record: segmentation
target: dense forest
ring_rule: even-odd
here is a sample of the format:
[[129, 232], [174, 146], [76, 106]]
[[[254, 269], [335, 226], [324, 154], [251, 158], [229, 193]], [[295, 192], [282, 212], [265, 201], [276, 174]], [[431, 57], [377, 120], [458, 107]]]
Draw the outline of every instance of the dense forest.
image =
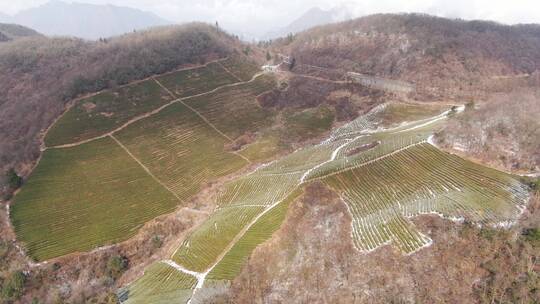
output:
[[240, 42], [235, 38], [214, 27], [199, 22], [180, 26], [160, 27], [92, 42], [74, 38], [51, 38], [43, 36], [35, 36], [18, 39], [0, 44], [0, 114], [0, 172], [5, 172], [13, 166], [20, 175], [28, 174], [34, 161], [39, 157], [39, 136], [64, 110], [67, 103], [78, 96], [125, 84], [129, 82], [172, 70], [181, 66], [201, 64], [208, 60], [225, 56], [239, 48]]

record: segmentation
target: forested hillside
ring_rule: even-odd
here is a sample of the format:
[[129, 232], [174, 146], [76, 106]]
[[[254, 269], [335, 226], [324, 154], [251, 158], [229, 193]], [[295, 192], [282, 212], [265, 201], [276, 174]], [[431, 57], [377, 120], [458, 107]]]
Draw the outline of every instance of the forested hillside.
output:
[[[538, 122], [538, 88], [540, 84], [540, 25], [535, 24], [510, 26], [488, 21], [473, 21], [455, 20], [419, 14], [378, 14], [339, 23], [316, 27], [293, 36], [279, 39], [269, 44], [269, 50], [287, 55], [294, 61], [293, 72], [304, 75], [342, 79], [354, 74], [365, 81], [377, 81], [379, 86], [406, 86], [408, 99], [426, 102], [469, 102], [474, 105], [465, 117], [450, 124], [445, 131], [439, 134], [439, 143], [447, 147], [456, 147], [476, 159], [509, 171], [532, 172], [540, 171], [540, 159], [537, 152], [540, 146]], [[347, 102], [342, 101], [346, 108]]]
[[[472, 21], [454, 20], [418, 14], [378, 14], [330, 25], [317, 27], [287, 38], [277, 40], [273, 44], [276, 48], [294, 57], [298, 63], [361, 73], [409, 81], [416, 84], [418, 91], [423, 97], [434, 98], [460, 97], [474, 95], [483, 77], [532, 73], [540, 68], [540, 25], [519, 25], [511, 26], [485, 21]], [[307, 69], [307, 67], [298, 65], [298, 69]]]
[[64, 110], [67, 102], [78, 96], [121, 85], [156, 74], [162, 73], [183, 66], [202, 64], [211, 59], [227, 56], [241, 45], [239, 41], [216, 28], [204, 24], [195, 23], [187, 25], [157, 28], [94, 42], [89, 42], [73, 38], [51, 38], [40, 36], [0, 44], [0, 125], [0, 172], [14, 166], [19, 174], [27, 174], [33, 163], [39, 156], [39, 136]]

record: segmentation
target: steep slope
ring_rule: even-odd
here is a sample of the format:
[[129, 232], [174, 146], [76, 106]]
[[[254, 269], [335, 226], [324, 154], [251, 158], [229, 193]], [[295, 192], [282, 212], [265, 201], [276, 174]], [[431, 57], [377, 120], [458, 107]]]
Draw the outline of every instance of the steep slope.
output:
[[510, 76], [533, 72], [540, 69], [540, 25], [520, 25], [510, 26], [498, 24], [493, 22], [452, 20], [425, 15], [411, 14], [398, 15], [380, 14], [360, 18], [350, 21], [319, 27], [300, 33], [292, 39], [283, 39], [274, 43], [276, 50], [294, 57], [297, 63], [295, 70], [299, 72], [310, 72], [309, 65], [409, 81], [417, 86], [417, 98], [431, 99], [458, 98], [476, 96], [483, 94], [480, 89], [486, 79], [493, 76], [506, 75]]
[[204, 63], [209, 60], [224, 57], [240, 47], [240, 42], [228, 35], [204, 24], [190, 24], [182, 26], [173, 26], [138, 32], [101, 42], [87, 42], [79, 39], [36, 37], [29, 39], [22, 39], [0, 45], [0, 89], [3, 93], [0, 97], [0, 163], [1, 172], [14, 165], [20, 174], [28, 174], [33, 162], [39, 157], [39, 136], [64, 110], [68, 101], [82, 94], [91, 93], [175, 69], [179, 67]]
[[[193, 303], [203, 302], [217, 290], [224, 289], [238, 274], [254, 248], [269, 238], [280, 226], [288, 207], [303, 191], [304, 186], [320, 181], [332, 188], [341, 198], [350, 214], [351, 240], [359, 254], [371, 252], [384, 245], [391, 244], [404, 254], [411, 254], [431, 244], [432, 240], [415, 226], [411, 220], [423, 214], [435, 214], [452, 219], [465, 219], [474, 223], [493, 227], [513, 225], [528, 201], [528, 188], [511, 175], [484, 167], [438, 150], [427, 142], [431, 134], [442, 126], [450, 115], [459, 115], [454, 111], [446, 111], [437, 115], [413, 121], [395, 120], [391, 123], [383, 124], [383, 117], [398, 114], [394, 105], [383, 104], [367, 114], [335, 130], [320, 144], [306, 147], [273, 162], [259, 167], [251, 173], [226, 183], [217, 198], [217, 207], [207, 220], [179, 245], [170, 258], [153, 265], [141, 278], [120, 292], [121, 302], [130, 303], [166, 302], [171, 293], [181, 293], [185, 295], [178, 301]], [[196, 284], [175, 286], [175, 274], [198, 280]], [[186, 296], [190, 289], [194, 290], [191, 297]], [[171, 286], [164, 290], [162, 286]]]
[[46, 35], [63, 36], [73, 36], [88, 39], [92, 39], [105, 38], [156, 26], [169, 24], [171, 23], [159, 17], [152, 13], [126, 7], [122, 7], [111, 5], [99, 5], [80, 3], [75, 2], [69, 3], [61, 1], [51, 1], [43, 5], [22, 11], [11, 17], [12, 22], [31, 27]]

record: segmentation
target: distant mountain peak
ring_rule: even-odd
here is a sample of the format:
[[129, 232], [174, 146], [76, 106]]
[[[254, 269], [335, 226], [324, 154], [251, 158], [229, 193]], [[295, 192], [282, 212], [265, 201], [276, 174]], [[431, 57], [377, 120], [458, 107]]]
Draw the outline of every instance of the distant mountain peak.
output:
[[297, 33], [313, 27], [330, 23], [341, 21], [348, 19], [352, 17], [343, 7], [335, 7], [331, 9], [327, 10], [322, 9], [319, 7], [312, 7], [305, 12], [299, 17], [293, 21], [287, 26], [275, 31], [268, 33], [266, 38], [274, 38], [286, 36], [290, 33]]
[[13, 16], [9, 21], [15, 23], [24, 25], [32, 28], [47, 35], [68, 36], [74, 36], [87, 39], [94, 39], [119, 35], [129, 32], [155, 26], [170, 24], [170, 22], [159, 17], [153, 13], [133, 8], [111, 5], [112, 4], [102, 5], [74, 2], [66, 2], [59, 0], [52, 0], [39, 6], [22, 11]]

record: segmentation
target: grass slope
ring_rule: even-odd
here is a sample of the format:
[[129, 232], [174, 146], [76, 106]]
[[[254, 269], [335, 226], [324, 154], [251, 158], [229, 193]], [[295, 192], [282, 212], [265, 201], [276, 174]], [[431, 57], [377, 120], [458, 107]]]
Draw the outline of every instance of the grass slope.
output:
[[11, 209], [11, 219], [18, 237], [24, 244], [30, 257], [40, 261], [78, 251], [87, 251], [96, 247], [121, 241], [133, 236], [144, 223], [159, 215], [172, 211], [180, 202], [154, 180], [120, 147], [111, 138], [105, 138], [71, 148], [59, 149], [50, 149], [45, 152], [39, 164], [24, 187], [16, 197]]

